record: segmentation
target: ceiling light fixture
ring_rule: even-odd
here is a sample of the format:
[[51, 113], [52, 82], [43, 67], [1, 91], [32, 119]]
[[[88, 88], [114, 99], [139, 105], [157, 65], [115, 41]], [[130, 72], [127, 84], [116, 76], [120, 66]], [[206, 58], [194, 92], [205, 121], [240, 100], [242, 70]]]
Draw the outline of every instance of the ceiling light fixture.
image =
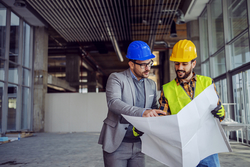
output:
[[185, 22], [184, 16], [183, 12], [179, 9], [177, 10], [162, 10], [162, 12], [167, 13], [175, 13], [173, 14], [178, 17], [177, 18], [176, 24], [184, 24]]
[[184, 14], [183, 13], [179, 8], [176, 13], [177, 19], [176, 24], [184, 24], [185, 23]]
[[15, 0], [14, 5], [14, 6], [18, 7], [22, 7], [20, 8], [25, 7], [26, 7], [26, 2], [23, 0]]
[[173, 19], [171, 26], [170, 33], [170, 37], [177, 37], [176, 26], [176, 24], [174, 20]]

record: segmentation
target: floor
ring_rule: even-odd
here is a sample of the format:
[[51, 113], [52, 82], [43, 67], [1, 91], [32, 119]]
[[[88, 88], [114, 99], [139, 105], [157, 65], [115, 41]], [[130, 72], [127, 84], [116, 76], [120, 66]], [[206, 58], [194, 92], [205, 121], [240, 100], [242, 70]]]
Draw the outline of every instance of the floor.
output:
[[[65, 167], [103, 167], [102, 151], [101, 146], [97, 144], [99, 133], [85, 133], [37, 133], [30, 137], [23, 138], [19, 141], [15, 141], [8, 143], [0, 145], [0, 166], [6, 167], [5, 166], [28, 167], [41, 166], [52, 167], [56, 166]], [[231, 146], [234, 152], [228, 153], [220, 153], [219, 156], [221, 164], [221, 167], [250, 167], [250, 146], [245, 146], [240, 143], [232, 143], [231, 141]], [[146, 157], [146, 167], [166, 167], [166, 166], [155, 160], [149, 157]]]

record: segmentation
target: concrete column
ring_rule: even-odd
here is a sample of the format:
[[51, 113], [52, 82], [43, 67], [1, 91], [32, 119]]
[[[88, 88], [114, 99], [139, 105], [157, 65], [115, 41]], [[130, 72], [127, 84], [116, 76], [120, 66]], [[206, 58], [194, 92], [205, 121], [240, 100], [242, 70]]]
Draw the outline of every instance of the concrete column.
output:
[[72, 87], [76, 88], [76, 91], [80, 90], [79, 89], [79, 84], [76, 83], [79, 83], [80, 67], [80, 56], [78, 55], [67, 55], [66, 58], [66, 81], [70, 83], [70, 84], [77, 85]]
[[192, 20], [194, 21], [189, 21], [187, 24], [187, 35], [188, 39], [192, 41], [195, 44], [197, 52], [197, 56], [196, 61], [197, 63], [195, 68], [194, 69], [195, 73], [197, 74], [201, 74], [201, 62], [200, 47], [199, 30], [199, 24], [198, 20]]
[[45, 107], [45, 95], [47, 92], [47, 77], [48, 71], [47, 73], [48, 63], [48, 30], [44, 27], [37, 27], [35, 28], [34, 39], [34, 99], [33, 120], [33, 131], [36, 132], [42, 132], [44, 131], [44, 127]]
[[88, 86], [88, 92], [96, 92], [96, 85], [97, 81], [96, 72], [92, 71], [90, 73], [89, 71], [87, 76]]

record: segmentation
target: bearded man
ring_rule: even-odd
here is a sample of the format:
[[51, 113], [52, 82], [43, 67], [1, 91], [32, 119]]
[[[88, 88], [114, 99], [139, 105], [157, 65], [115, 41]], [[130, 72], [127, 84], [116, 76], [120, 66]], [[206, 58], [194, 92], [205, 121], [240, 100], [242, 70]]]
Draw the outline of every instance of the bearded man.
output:
[[[200, 75], [196, 75], [193, 71], [196, 65], [196, 61], [195, 58], [197, 57], [196, 48], [194, 44], [189, 40], [181, 40], [175, 44], [169, 61], [173, 61], [175, 66], [176, 78], [167, 84], [163, 85], [163, 89], [161, 93], [161, 96], [159, 100], [160, 106], [160, 110], [166, 111], [167, 115], [171, 115], [176, 114], [204, 90], [209, 86], [214, 83], [212, 79], [208, 77]], [[213, 154], [200, 161], [197, 167], [219, 167], [220, 165], [218, 154]], [[224, 107], [221, 104], [221, 102], [219, 98], [216, 108], [210, 112], [217, 118], [221, 121], [224, 119], [225, 113]], [[216, 88], [214, 84], [215, 92]]]

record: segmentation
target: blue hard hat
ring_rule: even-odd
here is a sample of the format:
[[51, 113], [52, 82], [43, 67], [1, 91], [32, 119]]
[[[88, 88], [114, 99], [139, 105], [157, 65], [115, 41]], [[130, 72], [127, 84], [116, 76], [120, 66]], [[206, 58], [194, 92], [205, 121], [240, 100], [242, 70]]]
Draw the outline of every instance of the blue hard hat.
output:
[[126, 57], [129, 59], [136, 60], [146, 60], [150, 59], [155, 58], [155, 55], [152, 54], [150, 48], [147, 43], [146, 43], [142, 41], [134, 41], [131, 43], [130, 44], [128, 48]]

